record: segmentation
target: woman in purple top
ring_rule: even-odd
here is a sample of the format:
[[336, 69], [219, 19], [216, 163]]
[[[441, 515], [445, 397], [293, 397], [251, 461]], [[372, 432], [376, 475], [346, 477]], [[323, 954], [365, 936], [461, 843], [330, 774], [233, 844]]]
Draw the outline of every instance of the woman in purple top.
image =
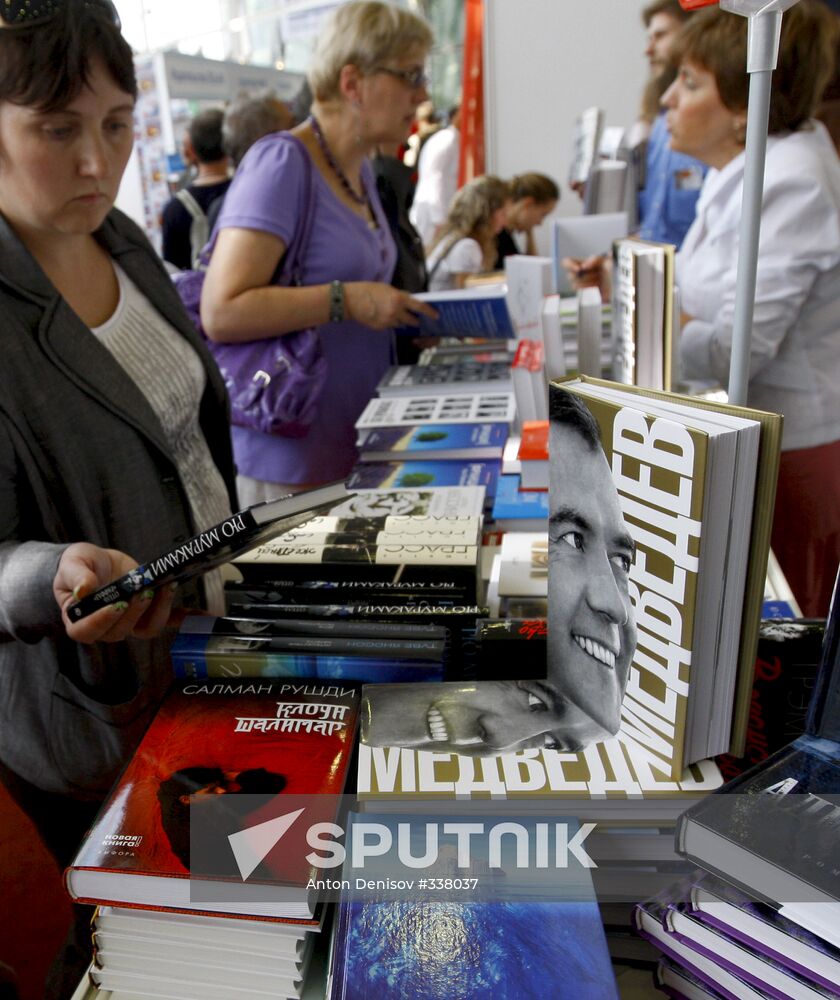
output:
[[[363, 0], [338, 7], [320, 38], [308, 75], [314, 98], [311, 117], [292, 132], [303, 146], [285, 140], [278, 134], [266, 136], [249, 149], [237, 171], [222, 208], [201, 302], [202, 323], [210, 339], [220, 342], [238, 342], [268, 337], [318, 325], [329, 370], [317, 417], [305, 438], [289, 439], [234, 426], [233, 435], [240, 500], [244, 505], [346, 476], [356, 460], [354, 423], [392, 359], [392, 327], [417, 323], [416, 313], [434, 311], [389, 284], [397, 254], [378, 197], [368, 158], [379, 145], [394, 146], [407, 138], [417, 106], [427, 98], [424, 64], [433, 38], [427, 24], [416, 16], [388, 4]], [[301, 223], [304, 172], [312, 167], [314, 217], [304, 268], [304, 287], [281, 287], [271, 284], [277, 266]]]

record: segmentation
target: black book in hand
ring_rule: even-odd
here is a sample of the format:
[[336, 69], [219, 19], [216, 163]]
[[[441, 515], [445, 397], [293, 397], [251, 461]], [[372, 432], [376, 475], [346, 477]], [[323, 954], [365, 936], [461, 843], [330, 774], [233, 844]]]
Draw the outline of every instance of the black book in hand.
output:
[[318, 512], [330, 508], [354, 495], [348, 492], [343, 481], [337, 481], [307, 491], [254, 505], [238, 512], [177, 545], [82, 598], [66, 610], [70, 621], [78, 621], [104, 607], [130, 598], [138, 592], [168, 584], [181, 582], [204, 573], [246, 551], [309, 520]]

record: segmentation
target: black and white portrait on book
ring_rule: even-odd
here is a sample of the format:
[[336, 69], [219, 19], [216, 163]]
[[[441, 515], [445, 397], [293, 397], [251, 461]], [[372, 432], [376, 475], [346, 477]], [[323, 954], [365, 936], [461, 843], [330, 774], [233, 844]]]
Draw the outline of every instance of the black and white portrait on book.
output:
[[580, 747], [616, 734], [637, 636], [633, 605], [630, 598], [630, 572], [636, 548], [623, 516], [610, 465], [602, 446], [598, 425], [583, 401], [576, 395], [552, 385], [550, 394], [549, 475], [548, 676], [566, 705], [569, 733], [576, 733]]
[[[608, 739], [619, 731], [621, 707], [636, 646], [636, 624], [630, 596], [630, 572], [636, 547], [624, 520], [617, 491], [593, 415], [577, 396], [552, 386], [550, 408], [550, 501], [549, 506], [547, 671], [544, 679], [459, 683], [366, 686], [362, 741], [373, 746], [398, 746], [471, 756], [482, 756], [533, 748], [577, 752], [592, 743]], [[511, 679], [517, 676], [517, 663], [511, 663]]]

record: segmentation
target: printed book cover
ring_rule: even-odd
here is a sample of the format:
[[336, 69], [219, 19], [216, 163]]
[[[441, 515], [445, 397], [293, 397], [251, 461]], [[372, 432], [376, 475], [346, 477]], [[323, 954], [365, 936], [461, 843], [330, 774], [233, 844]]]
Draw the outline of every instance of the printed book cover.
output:
[[523, 676], [538, 679], [546, 678], [547, 666], [546, 620], [541, 618], [526, 619], [516, 618], [484, 618], [477, 622], [476, 637], [480, 653], [478, 661], [479, 667], [478, 680], [513, 679]]
[[285, 565], [267, 565], [257, 572], [250, 571], [259, 567], [245, 567], [245, 579], [241, 583], [229, 582], [225, 587], [231, 604], [261, 602], [274, 604], [319, 605], [383, 603], [387, 607], [397, 603], [410, 605], [432, 603], [438, 605], [472, 606], [476, 604], [477, 568], [471, 574], [453, 573], [451, 569], [438, 571], [414, 566], [362, 566], [350, 576], [340, 565], [321, 564], [320, 570], [304, 575], [296, 571], [287, 574]]
[[474, 515], [447, 517], [433, 517], [422, 515], [394, 515], [383, 517], [363, 518], [317, 517], [301, 526], [270, 540], [276, 545], [329, 545], [358, 544], [375, 545], [420, 542], [427, 544], [480, 544], [484, 517], [480, 514]]
[[449, 656], [448, 639], [395, 638], [323, 635], [300, 635], [281, 637], [261, 635], [190, 634], [180, 633], [174, 641], [170, 653], [175, 676], [179, 678], [226, 678], [249, 677], [296, 678], [360, 682], [443, 681]]
[[466, 356], [447, 364], [423, 364], [392, 366], [385, 374], [377, 387], [378, 396], [412, 395], [438, 387], [444, 387], [447, 392], [474, 392], [492, 390], [511, 391], [510, 359], [497, 360], [488, 355]]
[[[501, 338], [513, 340], [517, 335], [507, 303], [507, 287], [503, 282], [448, 291], [416, 293], [415, 297], [430, 304], [438, 313], [438, 318], [434, 321], [420, 314], [419, 336]], [[409, 333], [416, 337], [418, 333], [417, 327], [398, 328], [397, 333]]]
[[840, 899], [840, 870], [835, 863], [840, 826], [840, 749], [836, 742], [805, 735], [725, 785], [721, 792], [687, 811], [676, 827], [678, 851], [704, 868], [741, 887], [744, 891], [777, 905], [814, 902], [837, 903]]
[[268, 541], [237, 558], [236, 563], [246, 574], [256, 569], [282, 565], [286, 572], [292, 573], [308, 564], [357, 567], [372, 566], [427, 566], [474, 568], [477, 564], [479, 545], [456, 542], [425, 541], [421, 538], [410, 541], [388, 542], [381, 541], [376, 544], [357, 543], [335, 544], [308, 544], [299, 540], [293, 545]]
[[348, 497], [344, 482], [335, 482], [315, 489], [254, 505], [237, 513], [139, 566], [122, 577], [86, 595], [67, 609], [68, 617], [73, 621], [81, 619], [108, 605], [130, 598], [141, 591], [183, 581], [204, 573], [264, 540], [289, 530], [305, 522], [317, 511], [334, 506]]
[[[732, 741], [731, 721], [745, 693], [738, 681], [747, 622], [759, 609], [748, 593], [748, 564], [767, 551], [769, 522], [751, 539], [761, 428], [759, 422], [736, 414], [693, 407], [675, 394], [641, 395], [614, 383], [580, 377], [552, 384], [549, 544], [549, 670], [563, 694], [585, 710], [602, 734], [632, 740], [675, 777], [686, 763], [727, 751]], [[751, 681], [755, 652], [753, 644], [748, 668]]]
[[[743, 753], [750, 706], [760, 616], [758, 610], [762, 602], [766, 585], [770, 535], [778, 472], [783, 418], [779, 415], [695, 396], [680, 395], [636, 386], [621, 386], [621, 392], [636, 398], [634, 402], [642, 404], [646, 401], [675, 401], [717, 421], [717, 415], [753, 420], [759, 424], [760, 433], [752, 518], [749, 533], [749, 558], [747, 562], [744, 607], [738, 656], [737, 677], [729, 752], [737, 755]], [[615, 383], [583, 376], [578, 380], [584, 385], [615, 389]]]
[[485, 500], [485, 490], [481, 487], [464, 487], [451, 486], [422, 489], [378, 489], [360, 490], [329, 510], [327, 514], [312, 518], [307, 524], [328, 524], [330, 518], [335, 518], [334, 525], [356, 519], [385, 521], [377, 528], [386, 532], [403, 533], [405, 529], [405, 518], [464, 518], [481, 516]]
[[[768, 1000], [770, 994], [748, 983], [741, 972], [726, 965], [720, 964], [689, 947], [674, 935], [668, 933], [657, 916], [648, 913], [644, 905], [635, 909], [635, 917], [639, 933], [654, 944], [661, 952], [673, 970], [668, 977], [673, 981], [688, 985], [698, 981], [711, 997], [721, 996], [726, 1000]], [[697, 990], [684, 994], [691, 998], [705, 998], [706, 993]], [[671, 993], [682, 1000], [683, 993]], [[677, 971], [683, 974], [676, 979]]]
[[291, 546], [267, 542], [237, 558], [235, 564], [249, 587], [258, 582], [265, 588], [319, 603], [326, 597], [332, 603], [345, 600], [354, 601], [360, 596], [392, 597], [400, 593], [433, 593], [469, 603], [476, 603], [479, 580], [479, 545], [414, 541], [373, 545], [362, 544]]
[[[274, 819], [302, 796], [310, 797], [324, 820], [334, 821], [339, 796], [344, 790], [358, 720], [359, 691], [352, 685], [260, 681], [186, 685], [173, 690], [165, 700], [65, 874], [65, 884], [73, 900], [146, 908], [247, 914], [267, 919], [313, 919], [317, 902], [305, 887], [309, 874], [302, 828], [291, 828], [244, 880], [232, 851], [218, 852], [219, 872], [196, 872], [192, 859], [190, 830], [216, 801], [212, 823], [228, 820], [234, 831]], [[246, 793], [246, 805], [255, 794], [268, 803], [245, 818], [236, 815], [237, 793]]]
[[500, 471], [501, 460], [480, 461], [459, 460], [451, 461], [418, 461], [364, 463], [358, 464], [347, 479], [348, 489], [385, 488], [428, 488], [440, 486], [483, 486], [489, 498], [495, 495], [496, 484]]
[[[444, 997], [477, 1000], [563, 1000], [617, 1000], [618, 992], [590, 879], [586, 872], [590, 898], [578, 900], [536, 901], [501, 898], [483, 899], [478, 892], [462, 899], [435, 900], [432, 893], [419, 891], [405, 898], [385, 901], [348, 891], [342, 894], [335, 925], [330, 980], [329, 1000], [439, 1000]], [[365, 814], [364, 819], [393, 825], [394, 817]]]
[[830, 737], [838, 730], [835, 708], [840, 702], [840, 599], [836, 585], [822, 648], [822, 656], [803, 735], [731, 781], [704, 805], [688, 811], [677, 827], [677, 848], [691, 859], [752, 894], [777, 905], [819, 902], [828, 904], [840, 919], [840, 869], [835, 863], [840, 822], [840, 742]]
[[422, 425], [411, 428], [374, 428], [362, 433], [358, 441], [361, 461], [366, 462], [422, 459], [428, 456], [436, 460], [457, 459], [468, 461], [486, 459], [501, 460], [510, 426], [505, 423], [461, 424]]
[[670, 778], [643, 750], [617, 738], [580, 747], [565, 726], [565, 707], [544, 680], [502, 680], [435, 684], [371, 685], [364, 686], [357, 790], [360, 800], [387, 811], [435, 802], [436, 808], [508, 799], [520, 806], [530, 803], [544, 806], [553, 798], [575, 799], [575, 816], [602, 820], [610, 816], [651, 822], [672, 821], [684, 808], [723, 783], [714, 761], [702, 761], [686, 769], [678, 781]]
[[548, 448], [549, 426], [547, 419], [546, 420], [524, 421], [522, 425], [518, 458], [520, 462], [521, 488], [525, 490], [547, 490], [549, 482], [549, 461]]
[[499, 476], [492, 512], [492, 519], [494, 527], [506, 530], [534, 530], [536, 526], [547, 522], [549, 508], [547, 490], [521, 490], [520, 485], [520, 475], [508, 474]]
[[371, 399], [354, 425], [359, 432], [371, 428], [412, 426], [420, 424], [484, 423], [491, 422], [511, 424], [517, 415], [513, 391], [496, 390], [474, 393], [453, 393], [442, 391], [427, 392], [408, 397], [387, 397]]

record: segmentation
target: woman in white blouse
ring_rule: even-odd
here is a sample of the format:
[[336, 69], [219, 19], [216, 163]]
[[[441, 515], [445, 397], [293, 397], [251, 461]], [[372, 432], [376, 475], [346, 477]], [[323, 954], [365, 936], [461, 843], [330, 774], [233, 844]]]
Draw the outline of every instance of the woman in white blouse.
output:
[[[839, 21], [819, 0], [802, 0], [783, 15], [777, 70], [773, 73], [753, 323], [750, 343], [748, 405], [784, 414], [784, 435], [772, 538], [772, 546], [805, 616], [826, 616], [840, 557], [840, 161], [823, 125], [811, 118], [833, 69]], [[677, 279], [683, 308], [680, 353], [683, 378], [729, 382], [745, 156], [744, 152], [749, 80], [746, 70], [748, 19], [713, 8], [694, 15], [675, 39], [671, 55], [679, 65], [677, 78], [663, 96], [672, 149], [692, 156], [710, 166], [697, 206], [696, 216], [677, 257]], [[608, 276], [600, 258], [564, 261], [577, 285], [600, 283], [605, 293]]]
[[[773, 75], [754, 314], [750, 347], [748, 405], [784, 414], [783, 448], [772, 545], [805, 615], [826, 615], [840, 556], [840, 161], [823, 126], [810, 118], [832, 70], [838, 19], [816, 0], [804, 0], [784, 14], [778, 66]], [[698, 203], [696, 218], [678, 255], [677, 274], [683, 312], [680, 351], [683, 377], [728, 381], [731, 349], [743, 182], [748, 77], [746, 73], [747, 19], [712, 8], [693, 17], [674, 44], [679, 76], [663, 97], [673, 149], [693, 156], [711, 166]]]
[[475, 179], [460, 189], [451, 203], [447, 219], [431, 246], [427, 258], [430, 291], [438, 291], [463, 287], [467, 275], [491, 270], [497, 257], [496, 238], [506, 224], [506, 207], [510, 194], [508, 184], [497, 177], [486, 175]]

